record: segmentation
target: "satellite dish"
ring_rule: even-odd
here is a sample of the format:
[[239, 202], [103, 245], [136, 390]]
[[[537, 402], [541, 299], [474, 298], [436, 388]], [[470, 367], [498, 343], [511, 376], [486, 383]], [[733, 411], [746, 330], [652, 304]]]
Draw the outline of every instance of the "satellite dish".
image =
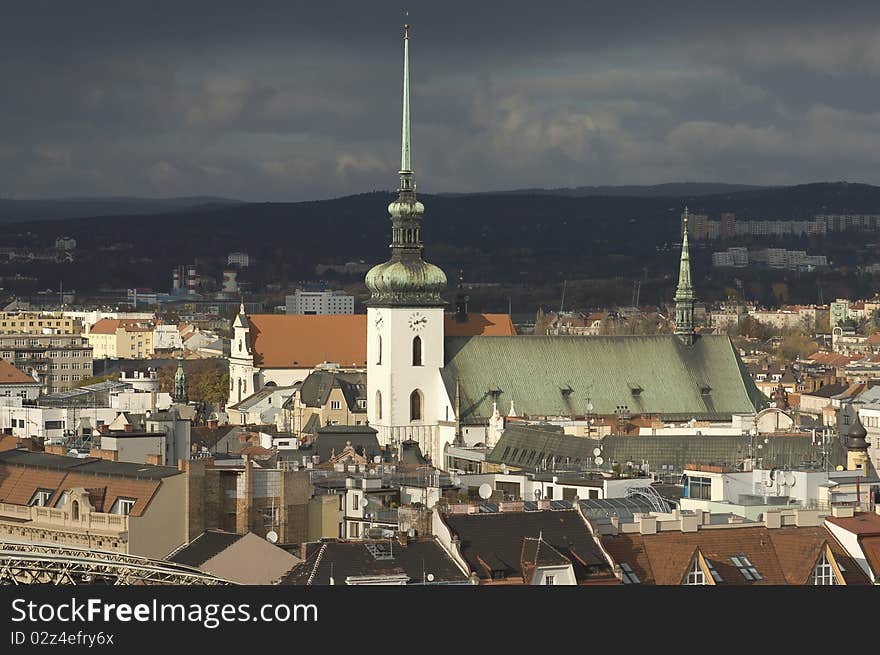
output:
[[274, 531], [269, 531], [266, 535], [266, 540], [274, 544], [278, 542], [278, 534]]
[[501, 470], [502, 474], [507, 474], [508, 472], [508, 468], [506, 464], [502, 464], [501, 466]]
[[435, 578], [433, 574], [427, 574], [427, 578], [426, 576], [427, 581], [431, 582], [434, 581]]
[[373, 459], [373, 462], [377, 464], [381, 463], [382, 460], [380, 455], [376, 455]]
[[604, 458], [600, 456], [597, 456], [594, 461], [597, 466], [601, 466], [604, 462]]
[[541, 489], [535, 489], [534, 493], [536, 500], [540, 500], [542, 495], [542, 493]]
[[599, 457], [600, 456], [602, 451], [601, 450], [599, 447], [597, 447], [593, 449], [593, 454], [595, 457]]
[[362, 508], [366, 508], [368, 505], [369, 504], [367, 499], [368, 498], [364, 497], [360, 500], [360, 507]]
[[478, 492], [480, 497], [485, 500], [490, 498], [492, 492], [492, 488], [488, 483], [484, 483], [480, 485]]

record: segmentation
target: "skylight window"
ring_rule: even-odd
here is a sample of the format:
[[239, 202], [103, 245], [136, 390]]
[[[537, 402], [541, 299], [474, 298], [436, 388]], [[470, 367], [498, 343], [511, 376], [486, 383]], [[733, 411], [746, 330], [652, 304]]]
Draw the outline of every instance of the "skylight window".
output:
[[720, 575], [715, 569], [710, 560], [706, 558], [704, 558], [705, 563], [713, 579], [716, 583], [720, 583], [724, 581], [723, 580]]
[[731, 556], [731, 561], [737, 568], [747, 581], [753, 581], [760, 580], [763, 578], [745, 555], [740, 555], [738, 556]]
[[629, 564], [625, 562], [621, 562], [620, 567], [622, 574], [622, 580], [624, 584], [640, 584], [640, 580], [634, 572]]

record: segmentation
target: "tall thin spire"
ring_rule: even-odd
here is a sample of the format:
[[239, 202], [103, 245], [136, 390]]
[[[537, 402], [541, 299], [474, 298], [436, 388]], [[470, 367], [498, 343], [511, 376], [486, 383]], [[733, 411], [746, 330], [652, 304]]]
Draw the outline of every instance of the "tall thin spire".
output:
[[693, 344], [694, 338], [694, 293], [691, 278], [688, 237], [688, 207], [684, 208], [682, 245], [678, 285], [675, 296], [675, 334], [687, 345]]
[[404, 56], [403, 79], [402, 131], [401, 150], [400, 179], [400, 191], [412, 190], [411, 142], [410, 125], [410, 97], [409, 54], [408, 50], [410, 26], [407, 21], [404, 25]]
[[437, 307], [446, 305], [440, 296], [447, 284], [447, 278], [442, 270], [422, 259], [421, 223], [425, 208], [416, 196], [411, 160], [410, 120], [409, 57], [410, 27], [407, 21], [404, 25], [404, 54], [402, 131], [400, 181], [397, 198], [389, 204], [388, 209], [392, 221], [391, 240], [391, 255], [389, 260], [370, 269], [365, 279], [366, 284], [371, 293], [369, 306]]

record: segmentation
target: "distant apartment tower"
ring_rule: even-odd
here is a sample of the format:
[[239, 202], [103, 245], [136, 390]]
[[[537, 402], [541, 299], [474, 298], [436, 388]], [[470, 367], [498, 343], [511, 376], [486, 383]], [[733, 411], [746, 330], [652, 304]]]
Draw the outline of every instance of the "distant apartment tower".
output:
[[248, 254], [243, 252], [233, 252], [228, 254], [227, 261], [227, 265], [233, 265], [244, 268], [250, 266], [250, 258]]
[[15, 367], [36, 379], [40, 384], [42, 393], [65, 391], [77, 386], [83, 380], [93, 376], [93, 350], [87, 338], [81, 335], [65, 334], [20, 333], [14, 334], [0, 335], [0, 357], [12, 363]]
[[720, 239], [731, 239], [735, 237], [735, 214], [731, 212], [723, 212], [721, 214]]
[[354, 297], [340, 290], [331, 291], [327, 290], [316, 291], [297, 289], [293, 295], [286, 296], [286, 314], [354, 314]]
[[61, 236], [55, 239], [54, 246], [56, 250], [71, 251], [76, 249], [77, 243], [75, 239], [70, 237], [65, 236]]

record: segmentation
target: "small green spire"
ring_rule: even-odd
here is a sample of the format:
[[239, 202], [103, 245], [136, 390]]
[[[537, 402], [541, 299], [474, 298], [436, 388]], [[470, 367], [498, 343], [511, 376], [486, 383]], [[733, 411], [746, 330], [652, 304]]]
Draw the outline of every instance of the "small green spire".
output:
[[186, 404], [188, 401], [188, 394], [186, 376], [182, 364], [182, 360], [178, 360], [178, 367], [175, 374], [174, 385], [174, 391], [172, 399], [175, 403], [179, 403]]
[[675, 333], [685, 344], [690, 345], [694, 340], [694, 294], [691, 277], [688, 238], [688, 208], [685, 206], [683, 220], [683, 232], [678, 285], [674, 298], [675, 302]]

